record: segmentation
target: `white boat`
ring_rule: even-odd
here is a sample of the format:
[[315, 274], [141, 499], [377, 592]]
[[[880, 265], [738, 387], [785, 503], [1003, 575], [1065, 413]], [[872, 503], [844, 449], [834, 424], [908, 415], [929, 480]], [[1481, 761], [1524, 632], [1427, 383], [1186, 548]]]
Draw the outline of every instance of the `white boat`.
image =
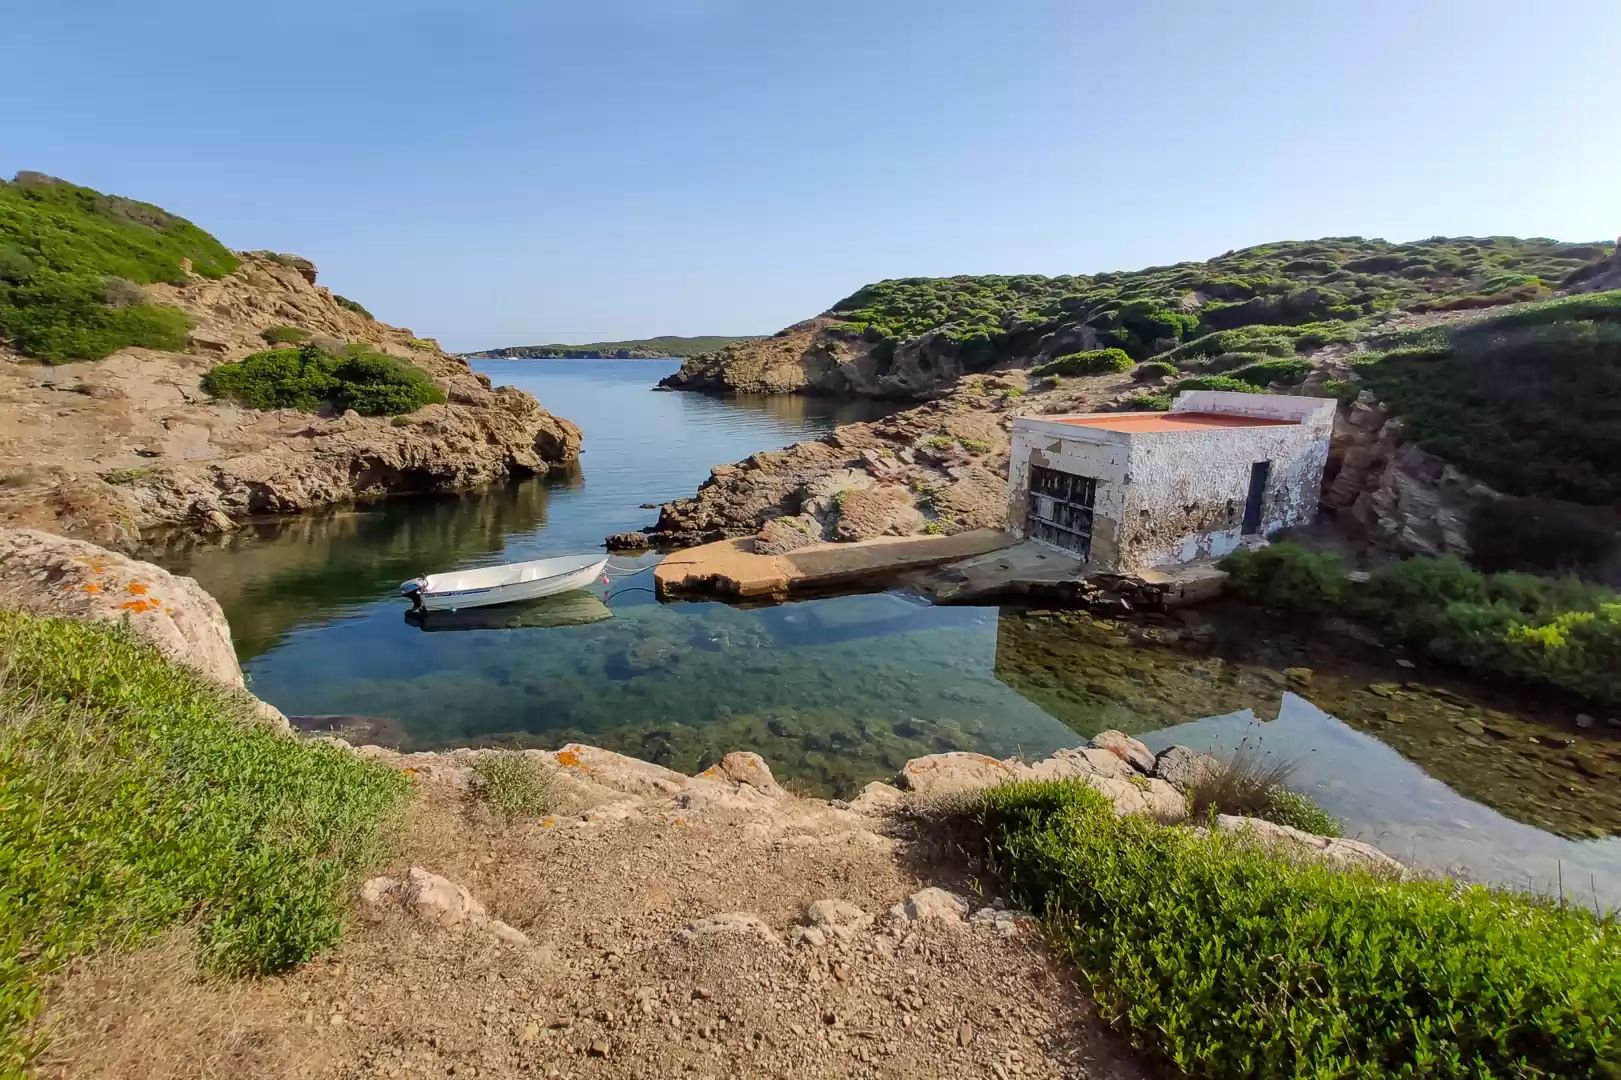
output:
[[401, 592], [412, 599], [413, 606], [425, 610], [455, 610], [530, 600], [583, 588], [600, 575], [608, 561], [608, 556], [592, 554], [544, 559], [424, 576], [402, 583]]

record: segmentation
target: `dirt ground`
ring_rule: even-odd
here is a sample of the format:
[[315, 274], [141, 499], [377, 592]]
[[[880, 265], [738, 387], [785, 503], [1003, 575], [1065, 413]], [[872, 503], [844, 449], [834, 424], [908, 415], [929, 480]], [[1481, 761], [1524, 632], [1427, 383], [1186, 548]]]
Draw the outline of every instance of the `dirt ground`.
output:
[[[891, 919], [888, 910], [927, 885], [957, 889], [978, 909], [990, 901], [896, 835], [903, 825], [779, 791], [767, 800], [737, 784], [713, 799], [661, 790], [630, 797], [586, 783], [571, 797], [576, 815], [501, 826], [452, 783], [420, 784], [390, 876], [421, 866], [467, 887], [497, 917], [524, 932], [532, 944], [512, 945], [466, 926], [449, 929], [397, 911], [357, 919], [339, 948], [287, 976], [244, 983], [199, 978], [178, 932], [134, 954], [93, 959], [62, 974], [50, 993], [51, 1046], [35, 1066], [37, 1077], [133, 1080], [416, 1077], [763, 1078], [1134, 1078], [1146, 1075], [1099, 1022], [1071, 975], [1048, 953], [1033, 920]], [[876, 920], [804, 931], [807, 905], [825, 899], [846, 901]], [[697, 924], [697, 920], [739, 912], [758, 917]]]

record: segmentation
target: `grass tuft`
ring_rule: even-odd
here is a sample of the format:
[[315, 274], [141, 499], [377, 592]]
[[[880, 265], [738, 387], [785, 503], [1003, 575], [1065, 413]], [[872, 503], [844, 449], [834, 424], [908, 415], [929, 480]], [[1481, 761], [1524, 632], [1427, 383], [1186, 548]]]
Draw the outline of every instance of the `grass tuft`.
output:
[[478, 798], [496, 810], [504, 820], [510, 823], [521, 819], [540, 817], [552, 812], [556, 803], [551, 771], [522, 753], [513, 750], [480, 753], [472, 765]]

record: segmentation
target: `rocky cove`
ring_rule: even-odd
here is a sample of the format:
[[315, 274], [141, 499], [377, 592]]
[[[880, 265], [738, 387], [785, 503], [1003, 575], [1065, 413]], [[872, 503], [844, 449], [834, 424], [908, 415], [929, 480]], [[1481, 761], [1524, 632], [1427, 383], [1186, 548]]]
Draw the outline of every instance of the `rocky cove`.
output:
[[[339, 511], [254, 523], [209, 541], [174, 535], [150, 557], [198, 580], [222, 603], [251, 688], [311, 731], [418, 752], [465, 745], [552, 748], [575, 741], [692, 774], [737, 748], [759, 752], [783, 781], [810, 795], [847, 798], [920, 756], [960, 750], [1033, 760], [1115, 728], [1162, 747], [1167, 739], [1229, 753], [1246, 740], [1302, 763], [1297, 781], [1359, 836], [1416, 863], [1503, 883], [1544, 887], [1590, 874], [1608, 896], [1621, 811], [1613, 796], [1616, 741], [1602, 714], [1591, 728], [1577, 727], [1578, 709], [1463, 678], [1421, 657], [1385, 649], [1348, 622], [1319, 626], [1232, 603], [1122, 621], [1016, 604], [936, 607], [904, 594], [883, 592], [763, 606], [655, 602], [643, 576], [596, 588], [593, 611], [538, 606], [522, 620], [468, 619], [443, 629], [406, 623], [394, 586], [425, 569], [585, 549], [605, 532], [648, 520], [640, 505], [701, 479], [716, 454], [900, 422], [831, 412], [811, 399], [722, 400], [645, 392], [666, 362], [488, 364], [491, 381], [515, 381], [582, 425], [589, 435], [581, 469], [473, 493], [366, 504]], [[651, 465], [642, 432], [657, 429], [667, 449]], [[616, 557], [618, 564], [651, 566], [657, 555]]]

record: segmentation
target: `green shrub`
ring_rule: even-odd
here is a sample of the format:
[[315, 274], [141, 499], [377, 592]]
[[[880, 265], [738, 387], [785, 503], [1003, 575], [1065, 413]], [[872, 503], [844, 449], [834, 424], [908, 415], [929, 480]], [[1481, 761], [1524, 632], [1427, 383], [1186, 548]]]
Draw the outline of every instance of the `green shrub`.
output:
[[990, 450], [990, 445], [987, 441], [973, 438], [962, 437], [957, 440], [963, 449], [976, 454], [984, 454]]
[[553, 790], [551, 771], [521, 752], [498, 751], [484, 753], [475, 758], [472, 768], [477, 797], [490, 806], [508, 823], [521, 819], [541, 817], [552, 812], [556, 801]]
[[1135, 366], [1132, 358], [1124, 351], [1117, 347], [1074, 353], [1059, 357], [1031, 369], [1032, 374], [1039, 376], [1051, 375], [1078, 376], [1096, 375], [1129, 371]]
[[922, 441], [922, 446], [937, 450], [948, 450], [956, 447], [956, 440], [951, 437], [942, 435], [925, 437]]
[[313, 335], [311, 331], [303, 328], [286, 325], [276, 325], [261, 331], [260, 336], [269, 345], [288, 344], [301, 344], [310, 340]]
[[286, 737], [255, 721], [243, 699], [162, 658], [125, 628], [0, 612], [4, 681], [0, 686], [0, 980], [0, 1074], [15, 1075], [40, 1045], [27, 1035], [27, 1023], [40, 1009], [42, 980], [71, 958], [103, 948], [129, 948], [173, 925], [193, 927], [203, 967], [234, 976], [272, 973], [302, 962], [336, 942], [343, 928], [346, 884], [381, 857], [385, 824], [409, 796], [405, 777], [336, 748]]
[[298, 349], [279, 349], [253, 354], [240, 361], [217, 365], [204, 376], [203, 386], [209, 393], [255, 409], [293, 408], [313, 412], [330, 403], [338, 411], [350, 409], [367, 416], [409, 413], [424, 405], [446, 401], [444, 393], [424, 371], [393, 357], [355, 347], [337, 356], [310, 344]]
[[0, 183], [0, 335], [23, 353], [54, 363], [99, 359], [131, 345], [177, 352], [185, 347], [189, 321], [179, 309], [147, 303], [137, 285], [186, 281], [185, 261], [195, 274], [217, 279], [236, 267], [236, 258], [214, 238], [191, 223], [148, 204], [100, 193], [37, 174], [23, 174], [11, 183]]
[[1301, 382], [1314, 367], [1309, 361], [1302, 359], [1272, 359], [1242, 367], [1232, 372], [1232, 377], [1239, 381], [1263, 388], [1275, 383], [1293, 385]]
[[1180, 371], [1174, 364], [1162, 361], [1148, 361], [1137, 365], [1133, 377], [1140, 381], [1147, 381], [1167, 377], [1176, 376]]
[[1220, 560], [1218, 567], [1229, 575], [1225, 588], [1232, 594], [1267, 604], [1299, 610], [1324, 611], [1339, 607], [1346, 598], [1346, 568], [1340, 557], [1331, 552], [1313, 551], [1295, 543], [1285, 542], [1254, 549], [1238, 549]]
[[341, 307], [369, 319], [375, 318], [370, 312], [358, 302], [337, 294], [333, 294], [333, 300]]
[[1584, 910], [1447, 880], [1404, 880], [1285, 859], [1228, 833], [1195, 833], [1140, 817], [1117, 817], [1106, 797], [1074, 781], [1016, 783], [990, 789], [976, 799], [961, 825], [1010, 900], [1046, 916], [1052, 938], [1085, 977], [1105, 1019], [1127, 1034], [1133, 1045], [1172, 1072], [1209, 1078], [1294, 1077], [1616, 1077], [1621, 1070], [1621, 926]]
[[1268, 800], [1256, 813], [1258, 817], [1320, 836], [1337, 837], [1342, 835], [1342, 824], [1305, 795], [1291, 790], [1279, 788], [1272, 791]]
[[1226, 375], [1213, 375], [1190, 377], [1179, 381], [1169, 388], [1172, 397], [1191, 390], [1204, 390], [1238, 392], [1264, 394], [1270, 392], [1265, 389]]
[[1348, 407], [1357, 399], [1361, 392], [1361, 386], [1352, 380], [1330, 379], [1321, 384], [1321, 391], [1324, 396], [1331, 397], [1337, 400], [1341, 406]]
[[406, 342], [407, 346], [415, 349], [438, 352], [440, 348], [438, 343], [435, 339], [429, 338], [409, 337]]
[[1171, 395], [1164, 393], [1139, 393], [1127, 399], [1126, 405], [1131, 409], [1138, 411], [1168, 411], [1171, 406]]

